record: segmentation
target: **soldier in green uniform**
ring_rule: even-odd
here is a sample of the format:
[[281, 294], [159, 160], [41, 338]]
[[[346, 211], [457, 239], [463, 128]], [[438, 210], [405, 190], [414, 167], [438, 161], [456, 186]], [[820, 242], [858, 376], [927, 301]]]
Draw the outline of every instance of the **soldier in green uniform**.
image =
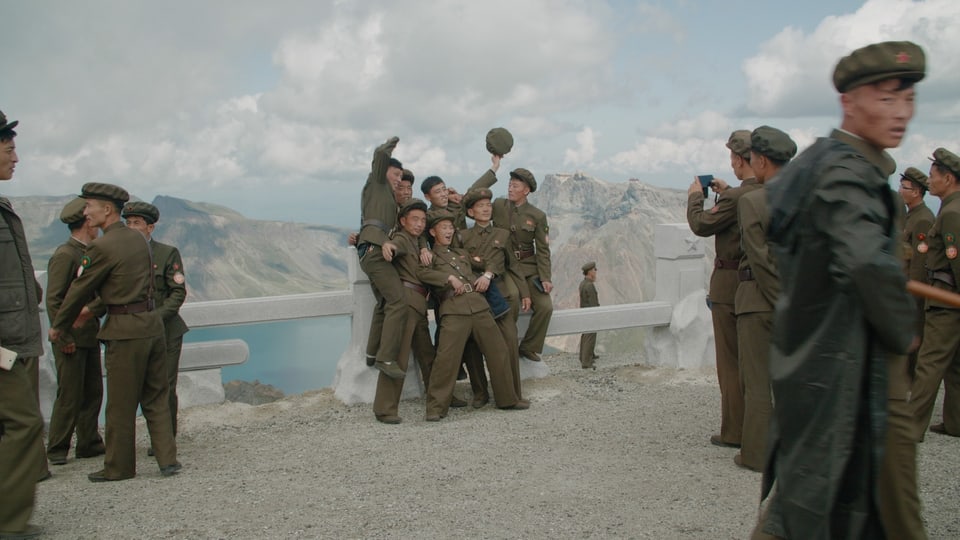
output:
[[450, 247], [456, 231], [454, 226], [455, 214], [442, 210], [428, 214], [428, 228], [434, 240], [433, 257], [430, 268], [445, 274], [445, 286], [434, 288], [439, 304], [439, 335], [437, 352], [426, 395], [426, 421], [437, 421], [446, 416], [456, 380], [456, 376], [466, 342], [471, 338], [475, 340], [483, 355], [488, 369], [497, 407], [504, 409], [527, 409], [530, 402], [519, 399], [515, 392], [504, 341], [483, 295], [472, 288], [479, 278], [473, 271], [471, 257], [465, 250]]
[[883, 490], [878, 487], [886, 441], [888, 375], [891, 355], [906, 354], [914, 342], [915, 303], [905, 290], [905, 276], [898, 255], [900, 241], [896, 223], [900, 203], [887, 182], [896, 165], [885, 149], [899, 146], [914, 111], [915, 83], [925, 77], [924, 51], [911, 42], [883, 42], [858, 49], [838, 62], [832, 78], [844, 113], [840, 129], [820, 139], [789, 164], [766, 189], [770, 215], [768, 238], [779, 270], [781, 291], [775, 309], [769, 369], [774, 402], [768, 461], [764, 473], [762, 496], [768, 498], [764, 516], [754, 533], [754, 538], [895, 538], [878, 505]]
[[392, 378], [402, 379], [406, 373], [397, 365], [400, 346], [408, 312], [404, 289], [392, 261], [393, 253], [383, 247], [391, 230], [396, 225], [398, 205], [395, 192], [403, 173], [403, 165], [391, 155], [400, 139], [393, 136], [375, 150], [370, 172], [361, 194], [361, 230], [356, 244], [361, 268], [368, 276], [378, 306], [374, 311], [368, 342], [378, 343], [374, 366]]
[[722, 179], [714, 179], [711, 188], [720, 195], [711, 210], [704, 210], [704, 193], [700, 181], [695, 177], [688, 191], [687, 221], [693, 233], [702, 237], [715, 236], [715, 250], [714, 270], [710, 279], [709, 296], [714, 332], [717, 372], [721, 395], [721, 433], [710, 436], [710, 442], [716, 446], [739, 447], [741, 443], [744, 408], [741, 378], [739, 374], [735, 301], [741, 252], [739, 229], [737, 225], [737, 204], [742, 195], [759, 187], [750, 163], [751, 131], [739, 130], [731, 134], [726, 145], [730, 152], [730, 161], [734, 174], [741, 182], [740, 187], [732, 188]]
[[[57, 395], [53, 406], [48, 437], [47, 454], [50, 464], [65, 465], [75, 429], [77, 436], [76, 457], [83, 458], [104, 455], [105, 449], [98, 428], [99, 416], [103, 395], [100, 343], [96, 338], [100, 327], [99, 319], [105, 312], [105, 308], [92, 294], [88, 299], [87, 307], [95, 314], [78, 328], [71, 327], [62, 339], [62, 345], [53, 347], [58, 383]], [[52, 322], [68, 289], [77, 275], [86, 246], [97, 238], [98, 230], [85, 219], [84, 212], [86, 201], [76, 197], [66, 205], [60, 215], [60, 220], [68, 226], [71, 235], [68, 241], [58, 247], [48, 262], [46, 299], [47, 315]]]
[[773, 180], [782, 167], [797, 153], [797, 147], [793, 140], [781, 130], [767, 126], [760, 126], [751, 133], [751, 166], [760, 187], [742, 195], [737, 206], [742, 254], [738, 271], [739, 283], [736, 291], [735, 304], [740, 375], [744, 394], [744, 416], [740, 452], [734, 456], [734, 462], [739, 466], [759, 472], [764, 465], [768, 426], [772, 407], [768, 372], [770, 337], [774, 304], [779, 293], [779, 279], [773, 258], [769, 251], [766, 238], [768, 215], [764, 185]]
[[[928, 189], [928, 176], [914, 167], [908, 167], [901, 176], [899, 193], [907, 209], [903, 230], [903, 255], [909, 279], [927, 283], [926, 254], [929, 246], [925, 238], [934, 222], [934, 215], [924, 202], [924, 197]], [[917, 330], [922, 341], [925, 309], [925, 299], [917, 296], [916, 301], [918, 310], [917, 323]], [[917, 352], [909, 354], [909, 372], [911, 380], [916, 367]]]
[[[911, 399], [914, 404], [918, 438], [922, 438], [924, 429], [930, 422], [940, 383], [944, 381], [943, 422], [929, 426], [932, 432], [960, 437], [960, 330], [960, 309], [932, 300], [927, 300], [925, 317], [924, 338], [918, 357]], [[933, 155], [929, 181], [930, 192], [941, 199], [941, 206], [936, 219], [926, 238], [926, 263], [930, 285], [954, 293], [960, 292], [960, 257], [958, 253], [960, 233], [960, 156], [944, 148], [938, 148]]]
[[[399, 217], [400, 229], [392, 234], [390, 242], [396, 246], [396, 255], [393, 260], [403, 285], [409, 311], [398, 358], [399, 367], [405, 371], [411, 351], [418, 364], [425, 387], [429, 385], [430, 376], [435, 357], [435, 349], [431, 341], [427, 316], [428, 285], [443, 286], [447, 281], [447, 274], [422, 266], [419, 257], [419, 240], [425, 229], [427, 206], [423, 201], [409, 197], [401, 207]], [[397, 411], [405, 379], [394, 379], [381, 372], [378, 379], [373, 407], [376, 419], [382, 423], [397, 424], [402, 422]]]
[[[517, 168], [510, 172], [507, 198], [497, 198], [493, 203], [493, 222], [498, 227], [507, 229], [510, 233], [510, 252], [517, 264], [517, 272], [527, 283], [530, 293], [529, 305], [524, 299], [511, 304], [512, 318], [517, 318], [521, 310], [526, 311], [532, 307], [534, 312], [526, 332], [519, 345], [519, 355], [539, 362], [553, 310], [553, 304], [550, 295], [553, 288], [548, 225], [546, 214], [527, 201], [529, 194], [536, 191], [537, 183], [533, 174], [525, 168]], [[472, 188], [488, 188], [497, 182], [494, 168], [475, 182]], [[500, 155], [494, 154], [495, 165], [499, 166]]]
[[[39, 285], [36, 281], [21, 220], [5, 197], [0, 197], [0, 294], [4, 299], [4, 311], [0, 313], [0, 347], [3, 353], [0, 363], [0, 492], [3, 496], [0, 505], [0, 534], [29, 538], [39, 536], [41, 529], [28, 523], [33, 511], [38, 470], [46, 470], [43, 448], [43, 423], [37, 394], [27, 361], [43, 354], [38, 304], [41, 294]], [[15, 142], [17, 121], [9, 121], [0, 111], [0, 182], [12, 179], [18, 159]], [[4, 361], [15, 353], [16, 359], [9, 363]]]
[[107, 316], [97, 337], [106, 344], [107, 396], [105, 439], [106, 453], [103, 470], [87, 475], [91, 482], [122, 480], [136, 475], [135, 422], [138, 404], [145, 419], [161, 474], [167, 477], [180, 471], [170, 417], [168, 397], [169, 389], [165, 353], [163, 321], [152, 297], [154, 278], [149, 244], [143, 235], [123, 224], [120, 216], [122, 207], [129, 199], [128, 193], [118, 186], [100, 183], [88, 183], [83, 186], [81, 196], [87, 200], [85, 215], [91, 224], [100, 228], [104, 234], [89, 244], [76, 279], [68, 291], [51, 325], [48, 338], [58, 345], [63, 335], [86, 307], [85, 302], [95, 291], [106, 306]]
[[[158, 242], [152, 238], [159, 216], [159, 211], [154, 205], [140, 201], [126, 203], [121, 214], [128, 227], [138, 231], [149, 241], [153, 259], [153, 297], [164, 324], [166, 349], [165, 355], [169, 390], [169, 405], [173, 434], [177, 435], [178, 397], [176, 392], [179, 373], [179, 366], [184, 334], [189, 330], [179, 313], [187, 295], [184, 270], [180, 251], [174, 246]], [[151, 448], [147, 455], [153, 455]]]
[[[596, 263], [592, 261], [582, 266], [582, 270], [584, 278], [579, 287], [579, 305], [581, 308], [590, 307], [596, 307], [600, 305], [595, 284], [597, 273]], [[589, 333], [581, 334], [579, 349], [579, 356], [582, 369], [595, 369], [595, 361], [598, 357], [595, 353], [595, 348], [597, 336], [595, 332]]]
[[[516, 259], [511, 257], [509, 232], [492, 224], [493, 207], [491, 190], [484, 188], [473, 188], [465, 194], [462, 202], [468, 216], [475, 221], [473, 227], [458, 231], [463, 247], [471, 255], [471, 262], [484, 272], [473, 285], [476, 291], [485, 292], [490, 287], [495, 287], [510, 306], [519, 303], [519, 298], [529, 299], [530, 295], [526, 280], [518, 273]], [[475, 343], [470, 341], [464, 354], [473, 393], [473, 405], [476, 409], [489, 403], [488, 386], [481, 355]], [[516, 321], [513, 317], [495, 317], [507, 348], [507, 355], [516, 395], [522, 400], [522, 392], [519, 365], [519, 339]]]

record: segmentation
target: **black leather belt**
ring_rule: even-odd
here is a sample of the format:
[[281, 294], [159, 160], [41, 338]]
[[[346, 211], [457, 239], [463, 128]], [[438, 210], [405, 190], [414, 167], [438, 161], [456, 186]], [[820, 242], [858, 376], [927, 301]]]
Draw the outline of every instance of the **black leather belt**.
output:
[[152, 311], [154, 308], [154, 302], [151, 300], [146, 300], [141, 302], [122, 305], [107, 305], [107, 313], [111, 315], [124, 314], [132, 314]]
[[927, 275], [929, 280], [935, 280], [940, 281], [952, 287], [956, 288], [956, 282], [952, 273], [948, 271], [934, 271], [928, 270]]
[[738, 277], [740, 282], [756, 280], [750, 267], [746, 267], [748, 268], [738, 270]]
[[531, 250], [527, 251], [514, 251], [515, 256], [518, 260], [522, 260], [531, 257], [535, 255], [535, 251]]
[[[457, 296], [455, 289], [449, 289], [444, 291], [443, 296], [442, 294], [441, 302], [445, 301]], [[472, 285], [469, 283], [464, 283], [464, 293], [474, 292]]]
[[736, 270], [739, 266], [739, 260], [731, 260], [716, 258], [714, 262], [714, 268], [721, 269]]
[[424, 297], [428, 297], [428, 290], [421, 285], [407, 281], [402, 281], [403, 286], [413, 290], [417, 292]]

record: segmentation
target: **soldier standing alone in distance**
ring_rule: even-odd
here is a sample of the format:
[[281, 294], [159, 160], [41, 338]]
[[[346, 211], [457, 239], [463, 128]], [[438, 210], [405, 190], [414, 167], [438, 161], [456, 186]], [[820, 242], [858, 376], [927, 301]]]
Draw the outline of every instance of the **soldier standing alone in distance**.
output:
[[[591, 307], [595, 307], [599, 306], [598, 294], [595, 285], [597, 274], [596, 263], [591, 261], [582, 266], [582, 270], [584, 278], [579, 287], [579, 304], [581, 308]], [[595, 365], [595, 361], [598, 357], [595, 353], [595, 349], [597, 333], [589, 333], [581, 334], [579, 349], [579, 356], [582, 369], [596, 369]]]

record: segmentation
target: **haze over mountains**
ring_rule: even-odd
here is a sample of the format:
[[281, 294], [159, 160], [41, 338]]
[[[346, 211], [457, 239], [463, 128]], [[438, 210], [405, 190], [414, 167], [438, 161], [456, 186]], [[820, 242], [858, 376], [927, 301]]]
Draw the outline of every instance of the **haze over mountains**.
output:
[[[155, 235], [159, 241], [178, 246], [184, 259], [190, 301], [263, 296], [347, 289], [347, 258], [356, 254], [345, 246], [346, 229], [316, 224], [253, 220], [223, 206], [158, 195], [152, 202], [162, 213]], [[582, 264], [593, 259], [599, 267], [598, 291], [601, 304], [618, 304], [651, 300], [654, 295], [654, 271], [653, 232], [657, 223], [685, 222], [686, 191], [653, 187], [634, 180], [622, 183], [610, 183], [580, 173], [547, 175], [530, 201], [549, 215], [555, 291], [554, 300], [557, 309], [577, 307]], [[36, 269], [43, 270], [51, 253], [68, 235], [67, 227], [58, 221], [59, 212], [72, 196], [56, 197], [21, 197], [11, 199], [23, 219]], [[359, 207], [358, 200], [344, 202]]]

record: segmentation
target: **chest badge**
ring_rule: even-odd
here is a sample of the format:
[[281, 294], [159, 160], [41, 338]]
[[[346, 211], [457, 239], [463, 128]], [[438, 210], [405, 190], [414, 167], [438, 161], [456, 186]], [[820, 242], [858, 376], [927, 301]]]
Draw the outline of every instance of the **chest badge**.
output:
[[923, 254], [927, 253], [928, 249], [929, 249], [928, 245], [925, 241], [921, 241], [917, 246], [917, 248], [916, 248], [919, 253]]
[[956, 259], [958, 254], [958, 250], [957, 250], [956, 246], [949, 246], [945, 251], [946, 257], [949, 259]]

